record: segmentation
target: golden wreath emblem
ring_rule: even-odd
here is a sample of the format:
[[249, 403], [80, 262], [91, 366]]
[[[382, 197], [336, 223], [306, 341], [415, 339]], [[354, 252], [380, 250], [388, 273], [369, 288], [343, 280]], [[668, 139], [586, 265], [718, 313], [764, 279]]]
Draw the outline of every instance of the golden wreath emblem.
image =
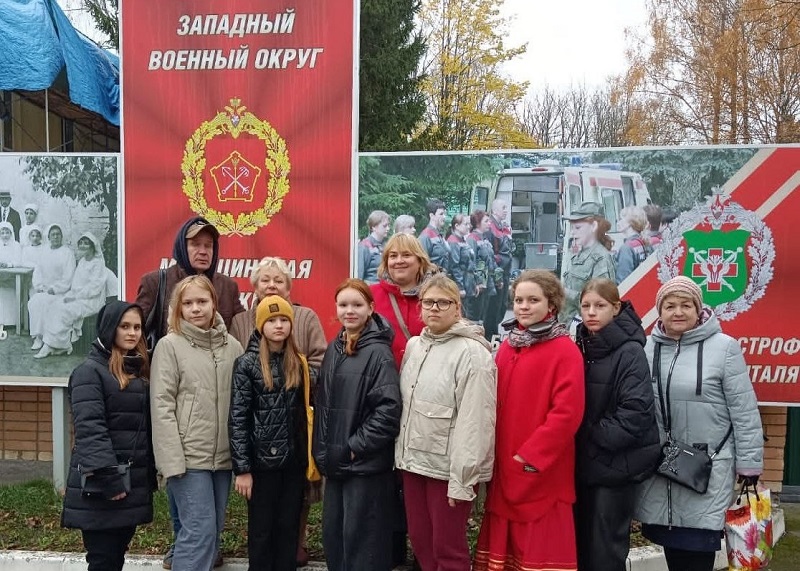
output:
[[[183, 177], [182, 190], [189, 200], [189, 205], [192, 211], [208, 220], [224, 235], [250, 236], [256, 233], [258, 229], [267, 225], [275, 214], [280, 211], [283, 199], [290, 190], [288, 177], [291, 167], [285, 141], [271, 125], [248, 111], [239, 98], [231, 98], [230, 104], [209, 121], [204, 121], [187, 141], [181, 166]], [[264, 164], [269, 174], [266, 199], [260, 208], [234, 215], [211, 208], [206, 201], [203, 178], [206, 167], [205, 146], [215, 137], [229, 135], [235, 139], [242, 133], [254, 135], [264, 143], [266, 154]], [[231, 200], [252, 203], [254, 189], [262, 170], [256, 165], [248, 161], [237, 151], [233, 151], [225, 161], [212, 167], [210, 171], [217, 187], [217, 195], [221, 201]]]

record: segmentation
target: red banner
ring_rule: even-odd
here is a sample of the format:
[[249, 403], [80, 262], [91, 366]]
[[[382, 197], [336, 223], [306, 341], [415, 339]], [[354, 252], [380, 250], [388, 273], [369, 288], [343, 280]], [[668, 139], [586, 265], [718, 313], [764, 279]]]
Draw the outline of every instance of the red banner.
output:
[[[656, 292], [664, 279], [679, 273], [688, 275], [700, 283], [706, 303], [711, 302], [722, 321], [723, 331], [739, 340], [747, 363], [748, 371], [760, 403], [800, 403], [800, 332], [794, 317], [793, 304], [800, 268], [800, 257], [793, 242], [796, 238], [794, 229], [800, 204], [800, 147], [762, 149], [707, 203], [681, 215], [672, 228], [673, 243], [665, 236], [664, 248], [644, 262], [621, 285], [621, 294], [633, 303], [648, 330], [657, 319], [654, 301]], [[703, 246], [715, 242], [720, 246], [714, 247]]]
[[[196, 214], [208, 218], [221, 231], [219, 271], [236, 279], [247, 307], [252, 301], [251, 270], [262, 256], [284, 257], [294, 270], [292, 300], [314, 308], [329, 331], [335, 328], [333, 294], [336, 285], [350, 274], [352, 169], [355, 146], [353, 132], [354, 86], [353, 0], [320, 0], [303, 3], [297, 10], [273, 1], [242, 0], [235, 3], [184, 1], [123, 3], [122, 14], [124, 173], [124, 238], [125, 295], [133, 300], [141, 275], [169, 263], [174, 237], [183, 222]], [[231, 12], [219, 13], [222, 7], [231, 7]]]

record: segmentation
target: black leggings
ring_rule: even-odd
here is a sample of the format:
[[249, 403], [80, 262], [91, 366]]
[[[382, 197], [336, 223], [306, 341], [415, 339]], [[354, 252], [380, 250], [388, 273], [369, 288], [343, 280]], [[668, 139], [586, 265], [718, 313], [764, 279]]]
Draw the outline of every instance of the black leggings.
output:
[[669, 571], [713, 571], [716, 553], [707, 551], [690, 551], [664, 547], [664, 551]]

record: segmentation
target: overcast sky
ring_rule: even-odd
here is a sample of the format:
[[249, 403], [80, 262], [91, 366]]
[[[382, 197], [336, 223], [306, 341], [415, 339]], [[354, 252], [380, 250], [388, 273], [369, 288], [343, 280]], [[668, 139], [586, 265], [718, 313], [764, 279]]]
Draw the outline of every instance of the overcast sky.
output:
[[603, 85], [608, 76], [620, 73], [626, 69], [625, 50], [625, 27], [642, 28], [646, 22], [645, 0], [505, 0], [502, 12], [510, 19], [508, 45], [513, 47], [528, 42], [527, 54], [505, 66], [508, 74], [518, 80], [529, 80], [532, 90], [545, 83], [555, 88], [564, 88], [585, 82], [587, 86]]
[[[645, 0], [504, 0], [502, 11], [509, 19], [508, 47], [528, 42], [528, 49], [525, 55], [508, 64], [505, 69], [510, 76], [518, 80], [529, 80], [532, 91], [545, 83], [555, 88], [567, 88], [572, 84], [586, 83], [589, 87], [602, 85], [609, 75], [621, 73], [625, 68], [625, 27], [641, 28], [646, 21]], [[92, 21], [81, 9], [81, 0], [58, 0], [78, 29], [97, 40], [103, 36], [93, 29]]]

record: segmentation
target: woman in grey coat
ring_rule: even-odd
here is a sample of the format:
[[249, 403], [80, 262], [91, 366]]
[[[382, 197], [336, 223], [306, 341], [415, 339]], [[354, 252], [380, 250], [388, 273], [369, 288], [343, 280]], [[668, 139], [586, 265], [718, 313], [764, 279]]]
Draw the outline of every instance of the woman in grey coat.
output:
[[[754, 484], [762, 472], [763, 434], [756, 398], [738, 341], [721, 332], [720, 324], [713, 312], [702, 305], [702, 291], [694, 281], [683, 275], [667, 281], [658, 292], [655, 304], [660, 316], [647, 343], [646, 354], [652, 366], [657, 415], [662, 441], [666, 441], [664, 411], [669, 411], [673, 439], [706, 449], [710, 455], [722, 444], [720, 451], [713, 459], [713, 466], [707, 491], [701, 494], [656, 475], [642, 483], [639, 490], [635, 518], [642, 522], [643, 536], [664, 547], [669, 571], [712, 571], [716, 551], [720, 548], [725, 511], [731, 504], [734, 493], [734, 478]], [[663, 399], [659, 398], [657, 376], [661, 379]]]

